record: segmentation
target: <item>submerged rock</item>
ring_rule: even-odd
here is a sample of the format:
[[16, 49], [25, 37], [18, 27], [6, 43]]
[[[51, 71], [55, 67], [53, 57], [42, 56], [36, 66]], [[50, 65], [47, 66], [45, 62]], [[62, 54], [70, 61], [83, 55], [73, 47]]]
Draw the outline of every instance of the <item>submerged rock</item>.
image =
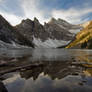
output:
[[0, 82], [0, 92], [9, 92], [7, 90], [2, 82]]

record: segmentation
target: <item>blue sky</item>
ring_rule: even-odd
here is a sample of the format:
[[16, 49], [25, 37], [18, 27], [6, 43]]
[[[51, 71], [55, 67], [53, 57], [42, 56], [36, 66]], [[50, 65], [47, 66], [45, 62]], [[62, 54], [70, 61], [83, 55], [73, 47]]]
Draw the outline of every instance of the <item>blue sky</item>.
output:
[[59, 18], [64, 19], [70, 22], [71, 23], [77, 24], [80, 23], [90, 20], [92, 20], [92, 0], [0, 0], [0, 14], [4, 16], [12, 25], [15, 25], [21, 22], [22, 18], [23, 19], [29, 18], [33, 20], [35, 16], [36, 17], [37, 17], [42, 24], [46, 21], [46, 22], [50, 20], [50, 18], [55, 17], [57, 19]]

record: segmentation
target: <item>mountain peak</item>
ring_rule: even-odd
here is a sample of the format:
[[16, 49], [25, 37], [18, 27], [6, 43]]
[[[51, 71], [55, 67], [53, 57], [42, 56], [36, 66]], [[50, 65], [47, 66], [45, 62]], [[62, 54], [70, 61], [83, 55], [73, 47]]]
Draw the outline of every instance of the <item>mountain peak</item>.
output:
[[35, 16], [34, 18], [34, 22], [39, 23], [39, 21]]
[[3, 26], [10, 25], [2, 15], [0, 15], [0, 26]]
[[32, 24], [34, 22], [28, 18], [23, 20], [22, 21], [19, 25], [16, 25], [16, 27], [19, 26], [24, 26], [24, 27]]
[[0, 19], [3, 18], [4, 19], [2, 15], [0, 13]]
[[33, 21], [28, 18], [24, 20], [22, 20], [22, 23], [29, 23]]
[[54, 22], [54, 24], [65, 25], [67, 26], [68, 24], [68, 26], [71, 25], [71, 24], [64, 20], [59, 18], [57, 19], [53, 18], [52, 17], [49, 23], [49, 24], [53, 24]]
[[58, 21], [53, 17], [52, 16], [51, 21]]
[[59, 18], [58, 17], [58, 22], [68, 23], [66, 20]]
[[58, 21], [53, 17], [52, 16], [51, 21]]
[[53, 23], [57, 21], [53, 16], [48, 23]]

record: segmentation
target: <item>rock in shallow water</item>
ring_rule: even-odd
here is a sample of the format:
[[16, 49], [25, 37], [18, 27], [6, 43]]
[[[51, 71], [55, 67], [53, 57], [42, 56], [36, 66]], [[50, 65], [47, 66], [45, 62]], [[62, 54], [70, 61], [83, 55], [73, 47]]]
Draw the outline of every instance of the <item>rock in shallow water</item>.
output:
[[2, 82], [0, 82], [0, 92], [9, 92], [7, 90]]

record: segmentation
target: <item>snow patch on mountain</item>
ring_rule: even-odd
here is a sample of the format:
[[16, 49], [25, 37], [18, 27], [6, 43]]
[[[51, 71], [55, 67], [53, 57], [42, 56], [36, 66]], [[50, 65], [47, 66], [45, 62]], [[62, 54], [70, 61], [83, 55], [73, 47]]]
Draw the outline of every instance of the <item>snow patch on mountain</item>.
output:
[[36, 45], [37, 48], [57, 48], [58, 47], [67, 45], [67, 44], [71, 42], [69, 41], [58, 40], [54, 39], [55, 40], [48, 38], [49, 39], [43, 42], [42, 43], [41, 39], [33, 37], [33, 41], [34, 45]]
[[32, 48], [27, 46], [16, 44], [16, 43], [12, 41], [12, 44], [6, 43], [0, 40], [0, 48]]
[[78, 34], [76, 33], [80, 32], [81, 29], [70, 29], [69, 32], [74, 34]]

